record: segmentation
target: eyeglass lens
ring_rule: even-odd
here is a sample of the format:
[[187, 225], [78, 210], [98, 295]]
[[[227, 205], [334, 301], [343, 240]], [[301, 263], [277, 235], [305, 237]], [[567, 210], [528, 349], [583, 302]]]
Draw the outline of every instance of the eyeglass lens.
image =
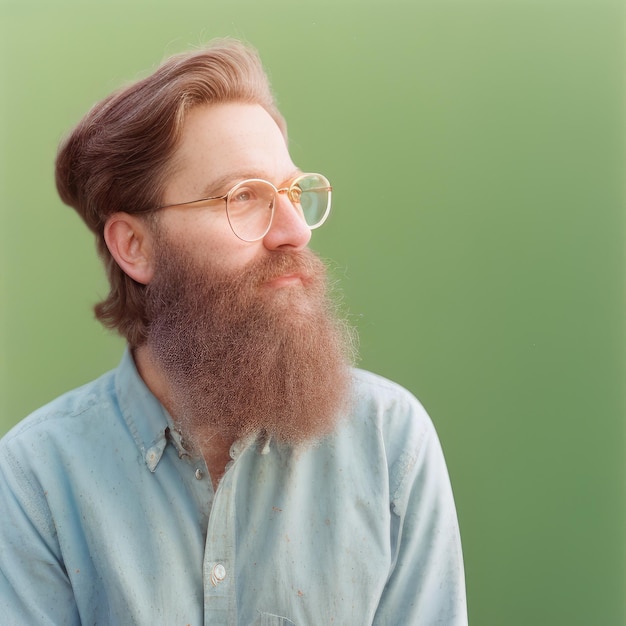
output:
[[[264, 237], [270, 227], [273, 214], [275, 199], [275, 189], [270, 183], [260, 180], [243, 181], [232, 189], [228, 195], [226, 204], [228, 218], [233, 232], [241, 239], [245, 241], [254, 241]], [[295, 180], [287, 191], [287, 195], [294, 206], [299, 209], [305, 221], [310, 228], [315, 228], [321, 225], [326, 218], [330, 205], [330, 187], [328, 181], [320, 175], [313, 174], [300, 177]]]

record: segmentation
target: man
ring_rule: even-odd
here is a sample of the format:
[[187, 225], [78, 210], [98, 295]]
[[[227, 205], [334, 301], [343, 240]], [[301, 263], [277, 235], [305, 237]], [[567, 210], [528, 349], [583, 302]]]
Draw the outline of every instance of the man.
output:
[[118, 369], [54, 401], [19, 424], [0, 442], [0, 607], [6, 624], [350, 624], [466, 624], [463, 566], [454, 504], [441, 450], [430, 420], [413, 396], [388, 380], [352, 368], [354, 337], [327, 293], [324, 266], [307, 248], [312, 229], [322, 225], [330, 208], [331, 186], [323, 175], [301, 172], [288, 154], [286, 129], [255, 51], [227, 39], [198, 52], [171, 57], [152, 75], [110, 96], [91, 110], [60, 147], [55, 169], [60, 197], [77, 211], [96, 236], [112, 289], [96, 309], [97, 318], [126, 337], [129, 346]]

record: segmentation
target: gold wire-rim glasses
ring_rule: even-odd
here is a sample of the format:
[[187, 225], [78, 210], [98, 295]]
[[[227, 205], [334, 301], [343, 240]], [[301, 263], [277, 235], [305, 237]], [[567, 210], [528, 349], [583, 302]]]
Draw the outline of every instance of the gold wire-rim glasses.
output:
[[[323, 224], [329, 215], [331, 204], [332, 187], [326, 177], [318, 173], [302, 173], [295, 177], [287, 187], [278, 188], [271, 182], [258, 178], [252, 178], [239, 181], [224, 195], [208, 197], [190, 201], [159, 206], [154, 210], [202, 205], [224, 201], [226, 206], [226, 213], [232, 232], [240, 239], [247, 242], [253, 242], [262, 239], [269, 231], [273, 221], [276, 195], [285, 193], [292, 204], [299, 212], [310, 230], [316, 229]], [[239, 191], [242, 196], [264, 188], [267, 192], [268, 196], [241, 200], [239, 204], [248, 203], [240, 211], [241, 217], [233, 206], [236, 195]], [[258, 222], [260, 235], [253, 236], [247, 235], [244, 217], [248, 222], [258, 214], [262, 219]], [[315, 206], [302, 208], [302, 194], [306, 194], [307, 202], [315, 202]], [[263, 217], [264, 203], [268, 201], [269, 216]]]

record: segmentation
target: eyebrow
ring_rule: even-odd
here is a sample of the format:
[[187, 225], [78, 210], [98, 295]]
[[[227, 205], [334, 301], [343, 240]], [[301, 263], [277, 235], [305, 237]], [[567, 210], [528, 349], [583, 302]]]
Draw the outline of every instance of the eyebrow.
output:
[[[241, 181], [249, 179], [262, 179], [272, 183], [271, 178], [266, 172], [258, 171], [243, 171], [231, 172], [213, 180], [203, 188], [203, 197], [207, 198], [223, 195], [229, 191], [234, 185]], [[289, 181], [301, 174], [302, 172], [298, 167], [284, 180]], [[280, 188], [285, 181], [283, 181], [276, 186]]]

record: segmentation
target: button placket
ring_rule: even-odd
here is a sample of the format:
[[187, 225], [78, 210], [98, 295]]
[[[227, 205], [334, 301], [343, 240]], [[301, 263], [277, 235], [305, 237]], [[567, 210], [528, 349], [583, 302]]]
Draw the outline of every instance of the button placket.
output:
[[246, 446], [234, 446], [231, 452], [235, 458], [231, 461], [232, 465], [224, 475], [216, 489], [210, 514], [205, 549], [204, 580], [205, 623], [216, 623], [226, 614], [232, 615], [236, 613], [235, 566], [236, 498], [236, 484]]

